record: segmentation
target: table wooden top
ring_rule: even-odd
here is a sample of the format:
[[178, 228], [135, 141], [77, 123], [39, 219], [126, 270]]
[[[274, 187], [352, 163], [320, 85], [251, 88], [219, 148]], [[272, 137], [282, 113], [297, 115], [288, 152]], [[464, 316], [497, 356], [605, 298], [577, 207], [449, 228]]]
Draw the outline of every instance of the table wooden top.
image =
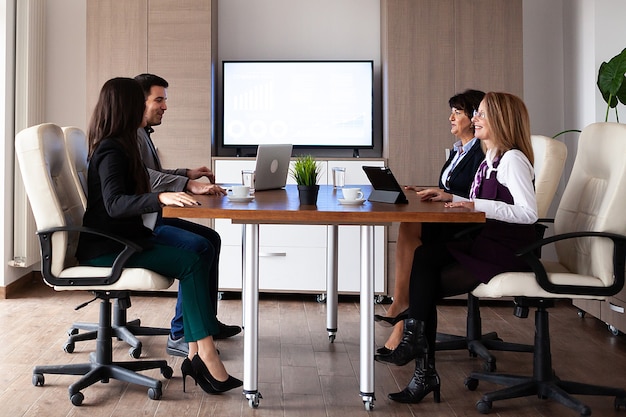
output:
[[[395, 222], [458, 222], [477, 223], [486, 221], [484, 213], [461, 208], [445, 208], [442, 202], [423, 202], [412, 192], [406, 192], [409, 204], [394, 204], [365, 201], [362, 205], [343, 205], [338, 201], [343, 197], [340, 190], [336, 190], [330, 185], [321, 185], [316, 206], [300, 206], [297, 185], [287, 185], [284, 189], [255, 192], [253, 201], [246, 203], [233, 203], [225, 196], [199, 195], [195, 197], [202, 205], [185, 207], [167, 206], [163, 208], [163, 217], [194, 218], [227, 218], [239, 223], [286, 224], [294, 223], [301, 224], [385, 224]], [[351, 185], [350, 188], [355, 187], [361, 188], [365, 196], [369, 196], [372, 189], [370, 185]]]

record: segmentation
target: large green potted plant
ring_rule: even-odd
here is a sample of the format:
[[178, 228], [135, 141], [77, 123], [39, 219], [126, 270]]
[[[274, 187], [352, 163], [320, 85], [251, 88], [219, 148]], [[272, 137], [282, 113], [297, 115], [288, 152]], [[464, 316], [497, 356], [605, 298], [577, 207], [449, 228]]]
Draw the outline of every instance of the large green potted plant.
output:
[[317, 201], [317, 197], [319, 190], [318, 180], [321, 174], [321, 170], [314, 158], [310, 155], [298, 156], [290, 172], [291, 176], [297, 183], [299, 192], [300, 204], [305, 205], [315, 205]]
[[[615, 107], [615, 112], [616, 122], [619, 122], [619, 116], [617, 106], [619, 103], [626, 104], [626, 48], [607, 62], [602, 62], [598, 71], [597, 86], [603, 98], [607, 105], [604, 122], [608, 122], [610, 109]], [[569, 129], [560, 132], [553, 136], [553, 139], [563, 134], [573, 132], [582, 132], [578, 129]]]
[[609, 112], [609, 108], [615, 108], [616, 121], [619, 123], [619, 117], [617, 107], [619, 102], [626, 104], [626, 48], [607, 62], [603, 62], [599, 68], [598, 75], [597, 85], [607, 105], [605, 117], [605, 122], [608, 122]]

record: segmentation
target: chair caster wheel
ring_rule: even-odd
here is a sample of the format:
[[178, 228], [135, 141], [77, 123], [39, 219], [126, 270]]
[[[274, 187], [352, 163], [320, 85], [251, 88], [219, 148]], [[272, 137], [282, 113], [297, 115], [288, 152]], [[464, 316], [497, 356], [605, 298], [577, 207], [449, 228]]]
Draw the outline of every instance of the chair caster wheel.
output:
[[161, 388], [149, 388], [148, 391], [148, 397], [152, 400], [160, 400], [162, 397], [162, 392]]
[[626, 410], [626, 397], [616, 397], [614, 401], [614, 407], [616, 411], [619, 411], [622, 405], [623, 405], [625, 410]]
[[468, 390], [473, 391], [474, 391], [478, 388], [479, 382], [479, 380], [474, 378], [468, 377], [467, 379], [466, 377], [464, 384]]
[[161, 368], [161, 373], [165, 379], [171, 379], [173, 375], [173, 369], [169, 366], [165, 366], [167, 367]]
[[135, 347], [137, 348], [131, 347], [129, 350], [129, 354], [132, 358], [136, 359], [140, 358], [142, 352], [142, 348], [141, 346]]
[[82, 405], [84, 399], [84, 395], [80, 392], [78, 392], [76, 393], [71, 395], [70, 398], [71, 403], [75, 406], [79, 406]]
[[334, 343], [336, 336], [335, 334], [330, 334], [328, 335], [330, 343]]
[[78, 334], [79, 330], [76, 328], [70, 328], [67, 333], [70, 337], [74, 335]]
[[75, 348], [75, 344], [72, 342], [68, 342], [64, 345], [63, 350], [67, 353], [73, 353]]
[[43, 386], [45, 382], [44, 374], [34, 373], [32, 377], [32, 384], [35, 386]]
[[476, 405], [476, 408], [479, 413], [484, 414], [488, 414], [490, 411], [492, 407], [492, 402], [490, 401], [483, 400], [479, 400]]

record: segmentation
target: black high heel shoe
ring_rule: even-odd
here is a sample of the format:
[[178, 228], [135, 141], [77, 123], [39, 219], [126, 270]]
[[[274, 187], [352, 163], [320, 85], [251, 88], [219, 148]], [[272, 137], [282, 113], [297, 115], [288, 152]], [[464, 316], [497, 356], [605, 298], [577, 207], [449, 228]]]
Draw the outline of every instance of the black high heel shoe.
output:
[[392, 353], [393, 351], [394, 350], [386, 347], [387, 346], [383, 346], [378, 348], [377, 347], [376, 354], [381, 355], [388, 355]]
[[374, 316], [374, 320], [382, 325], [386, 327], [392, 327], [399, 322], [404, 320], [408, 318], [408, 308], [394, 317], [388, 317], [376, 314]]
[[189, 376], [194, 380], [195, 385], [198, 385], [196, 373], [192, 365], [192, 361], [187, 357], [185, 357], [185, 358], [181, 365], [181, 371], [183, 379], [183, 392], [186, 392], [186, 377]]
[[214, 378], [200, 357], [196, 354], [192, 359], [191, 364], [196, 374], [196, 381], [204, 391], [210, 394], [221, 393], [243, 385], [242, 381], [229, 375], [227, 381], [220, 381]]
[[424, 322], [416, 320], [411, 318], [404, 321], [403, 338], [397, 347], [388, 354], [383, 354], [377, 353], [374, 358], [378, 362], [390, 363], [399, 366], [405, 365], [414, 359], [422, 357], [426, 354], [428, 346], [424, 333]]

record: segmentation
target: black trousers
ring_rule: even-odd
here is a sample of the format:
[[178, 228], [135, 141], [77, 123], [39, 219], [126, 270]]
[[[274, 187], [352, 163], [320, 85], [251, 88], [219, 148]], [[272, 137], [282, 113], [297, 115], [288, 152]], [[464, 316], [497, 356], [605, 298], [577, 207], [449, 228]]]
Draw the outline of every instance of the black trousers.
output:
[[482, 282], [461, 267], [448, 250], [444, 241], [426, 243], [416, 249], [411, 272], [409, 292], [409, 317], [425, 322], [425, 334], [428, 344], [430, 356], [434, 354], [437, 328], [437, 302], [443, 298], [470, 292]]

